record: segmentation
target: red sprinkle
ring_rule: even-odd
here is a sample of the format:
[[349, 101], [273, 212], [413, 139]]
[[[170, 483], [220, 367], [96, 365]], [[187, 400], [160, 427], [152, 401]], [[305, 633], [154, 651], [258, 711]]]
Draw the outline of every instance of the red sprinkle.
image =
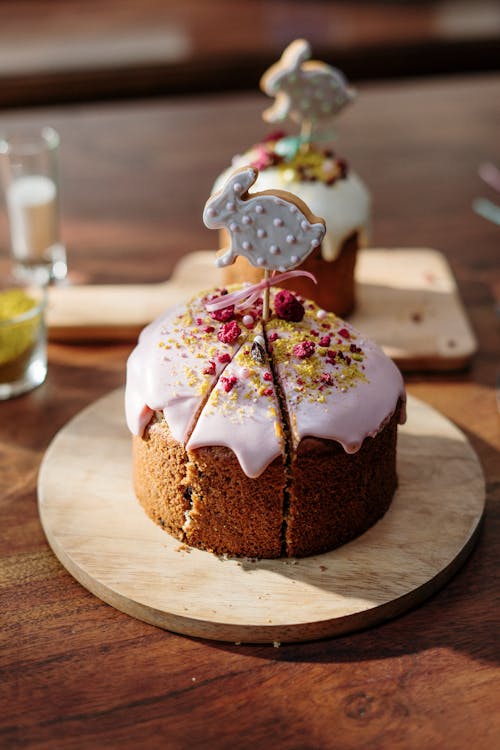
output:
[[338, 335], [342, 336], [344, 338], [348, 339], [350, 338], [350, 334], [348, 330], [345, 328], [343, 328], [338, 331]]
[[198, 325], [202, 325], [204, 321], [203, 322], [203, 318], [198, 317], [197, 319], [196, 317], [196, 324]]
[[241, 330], [235, 320], [228, 322], [224, 323], [220, 328], [217, 334], [218, 339], [223, 343], [231, 344], [236, 342], [241, 332]]
[[223, 382], [225, 392], [229, 393], [237, 382], [237, 378], [236, 376], [232, 376], [228, 377], [222, 376], [221, 379], [222, 384]]
[[293, 347], [293, 354], [300, 359], [308, 358], [314, 354], [315, 348], [315, 343], [311, 341], [306, 340], [301, 342]]
[[277, 340], [279, 337], [277, 332], [273, 332], [269, 334], [268, 339], [269, 342], [273, 342]]
[[203, 369], [203, 374], [210, 375], [214, 375], [216, 372], [216, 366], [215, 361], [211, 360], [209, 360], [209, 365]]
[[325, 335], [320, 338], [319, 342], [318, 342], [320, 346], [324, 347], [328, 347], [330, 344], [331, 340], [331, 336], [329, 335]]
[[271, 373], [266, 371], [263, 376], [264, 380], [268, 381], [268, 382], [273, 380], [272, 375]]
[[210, 333], [214, 332], [215, 328], [213, 326], [207, 325], [205, 326], [204, 326], [202, 330], [206, 333]]
[[274, 305], [274, 309], [277, 316], [282, 319], [293, 322], [299, 322], [303, 319], [305, 312], [304, 307], [294, 294], [287, 290], [281, 290], [275, 295]]
[[331, 324], [329, 323], [322, 323], [321, 326], [324, 329], [329, 329], [331, 328]]
[[218, 355], [218, 362], [222, 364], [226, 364], [226, 363], [230, 362], [231, 358], [230, 354], [228, 353], [225, 353]]

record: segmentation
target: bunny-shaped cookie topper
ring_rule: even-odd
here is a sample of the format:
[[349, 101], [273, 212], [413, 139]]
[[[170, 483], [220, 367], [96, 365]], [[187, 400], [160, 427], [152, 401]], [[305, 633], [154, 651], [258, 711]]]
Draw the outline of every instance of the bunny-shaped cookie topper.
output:
[[301, 264], [310, 253], [321, 244], [325, 233], [324, 220], [313, 215], [302, 201], [292, 194], [284, 191], [272, 190], [249, 194], [248, 190], [258, 178], [258, 170], [253, 167], [244, 167], [231, 174], [220, 191], [211, 196], [205, 205], [203, 220], [208, 228], [226, 228], [230, 237], [230, 247], [216, 259], [216, 265], [220, 267], [232, 264], [238, 255], [243, 255], [253, 265], [268, 270], [284, 272]]
[[309, 43], [302, 38], [291, 43], [285, 50], [280, 60], [269, 68], [262, 78], [260, 84], [263, 92], [276, 98], [274, 104], [263, 113], [263, 120], [273, 123], [280, 122], [288, 117], [301, 124], [309, 123], [308, 131], [312, 129], [312, 125], [320, 120], [333, 118], [355, 97], [355, 91], [349, 87], [342, 73], [338, 70], [322, 62], [310, 60], [311, 50]]

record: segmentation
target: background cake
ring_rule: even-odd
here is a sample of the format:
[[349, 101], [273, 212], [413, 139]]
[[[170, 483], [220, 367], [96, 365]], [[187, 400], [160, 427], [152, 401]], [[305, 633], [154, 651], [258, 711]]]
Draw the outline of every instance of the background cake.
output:
[[[232, 166], [221, 174], [214, 184], [214, 192], [219, 190], [233, 169], [249, 165], [259, 169], [259, 178], [254, 186], [255, 190], [284, 189], [298, 196], [316, 214], [325, 220], [326, 232], [322, 245], [311, 254], [302, 267], [317, 277], [319, 284], [314, 290], [309, 280], [301, 278], [283, 284], [306, 296], [313, 295], [321, 307], [345, 316], [353, 309], [355, 302], [354, 272], [358, 248], [368, 245], [370, 226], [371, 204], [370, 193], [363, 182], [346, 161], [325, 144], [334, 134], [323, 129], [354, 96], [340, 72], [322, 63], [309, 60], [310, 49], [306, 40], [296, 40], [285, 51], [280, 61], [264, 75], [261, 84], [263, 91], [276, 98], [274, 105], [264, 112], [264, 120], [278, 124], [288, 119], [301, 124], [300, 136], [291, 136], [278, 130], [233, 159]], [[258, 268], [253, 268], [241, 257], [223, 272], [223, 283], [258, 280], [263, 274]], [[220, 247], [227, 247], [227, 235], [221, 231]]]
[[374, 344], [336, 316], [284, 290], [271, 290], [269, 320], [262, 322], [262, 297], [258, 297], [251, 308], [239, 312], [232, 303], [210, 312], [210, 305], [230, 298], [235, 289], [224, 289], [198, 296], [183, 307], [172, 309], [144, 330], [127, 364], [126, 417], [134, 439], [134, 485], [137, 496], [150, 517], [182, 542], [220, 554], [255, 557], [302, 556], [329, 550], [361, 533], [386, 512], [396, 487], [396, 424], [404, 418], [404, 388], [401, 375], [390, 359]]

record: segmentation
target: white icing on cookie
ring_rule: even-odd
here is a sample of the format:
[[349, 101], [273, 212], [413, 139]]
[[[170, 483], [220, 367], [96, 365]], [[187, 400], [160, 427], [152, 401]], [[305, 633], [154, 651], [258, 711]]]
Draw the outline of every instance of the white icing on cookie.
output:
[[325, 225], [321, 218], [311, 215], [307, 206], [291, 194], [275, 190], [251, 194], [247, 192], [258, 177], [258, 170], [252, 167], [244, 167], [229, 174], [218, 191], [210, 197], [205, 206], [203, 219], [208, 228], [227, 228], [230, 236], [230, 246], [225, 253], [217, 258], [216, 265], [220, 267], [232, 264], [238, 255], [242, 255], [253, 265], [272, 270], [284, 271], [295, 268], [316, 248], [321, 244], [325, 231]]
[[311, 52], [310, 45], [306, 40], [298, 39], [291, 43], [285, 50], [280, 60], [272, 66], [261, 78], [261, 89], [270, 96], [276, 97], [274, 104], [262, 114], [264, 121], [275, 123], [288, 118], [300, 123], [306, 121], [313, 122], [333, 118], [354, 98], [355, 93], [348, 85], [343, 75], [339, 70], [319, 61], [310, 61]]

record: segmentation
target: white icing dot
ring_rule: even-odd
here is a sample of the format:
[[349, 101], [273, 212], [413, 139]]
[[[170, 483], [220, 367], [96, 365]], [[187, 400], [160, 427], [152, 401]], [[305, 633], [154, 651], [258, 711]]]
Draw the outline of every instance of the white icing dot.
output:
[[296, 240], [295, 236], [291, 234], [288, 234], [286, 237], [286, 242], [289, 244], [293, 244]]
[[288, 269], [284, 266], [279, 266], [278, 270], [281, 272], [284, 272]]
[[217, 212], [216, 211], [213, 207], [209, 207], [206, 212], [208, 217], [213, 217], [215, 216]]
[[253, 249], [252, 243], [248, 241], [243, 241], [242, 244], [242, 248], [247, 251], [249, 251]]
[[232, 201], [230, 201], [226, 203], [226, 210], [229, 211], [234, 211], [235, 209], [235, 203]]
[[284, 223], [282, 218], [278, 217], [275, 217], [273, 221], [274, 226], [279, 227], [283, 226]]
[[310, 245], [312, 248], [316, 248], [317, 247], [321, 244], [319, 240], [320, 239], [315, 238], [311, 241]]
[[248, 328], [252, 327], [255, 321], [254, 320], [253, 316], [246, 314], [248, 315], [244, 315], [242, 319], [243, 325]]
[[236, 182], [233, 186], [233, 192], [237, 194], [241, 193], [242, 189], [242, 187], [240, 183]]
[[264, 213], [264, 209], [262, 205], [261, 204], [257, 204], [255, 207], [255, 211], [257, 214], [261, 214]]
[[290, 258], [291, 263], [293, 264], [297, 263], [299, 259], [298, 256], [294, 255], [291, 255]]
[[238, 226], [235, 222], [231, 222], [229, 225], [229, 228], [230, 232], [234, 232], [238, 230]]
[[307, 221], [306, 220], [302, 220], [301, 223], [301, 227], [303, 231], [305, 231], [307, 230], [309, 225]]
[[258, 265], [260, 266], [264, 264], [264, 258], [260, 256], [256, 259], [257, 266]]
[[297, 213], [298, 209], [297, 208], [294, 204], [291, 204], [289, 207], [289, 211], [294, 214]]
[[252, 223], [252, 219], [251, 216], [247, 215], [244, 215], [242, 218], [242, 223], [246, 225], [248, 225]]
[[323, 320], [326, 317], [327, 313], [325, 310], [321, 309], [317, 311], [317, 317], [319, 320]]
[[270, 253], [273, 255], [281, 254], [280, 253], [280, 249], [277, 245], [273, 244], [272, 244], [269, 249]]
[[258, 228], [257, 231], [257, 237], [260, 238], [264, 238], [267, 236], [267, 232], [262, 228]]

